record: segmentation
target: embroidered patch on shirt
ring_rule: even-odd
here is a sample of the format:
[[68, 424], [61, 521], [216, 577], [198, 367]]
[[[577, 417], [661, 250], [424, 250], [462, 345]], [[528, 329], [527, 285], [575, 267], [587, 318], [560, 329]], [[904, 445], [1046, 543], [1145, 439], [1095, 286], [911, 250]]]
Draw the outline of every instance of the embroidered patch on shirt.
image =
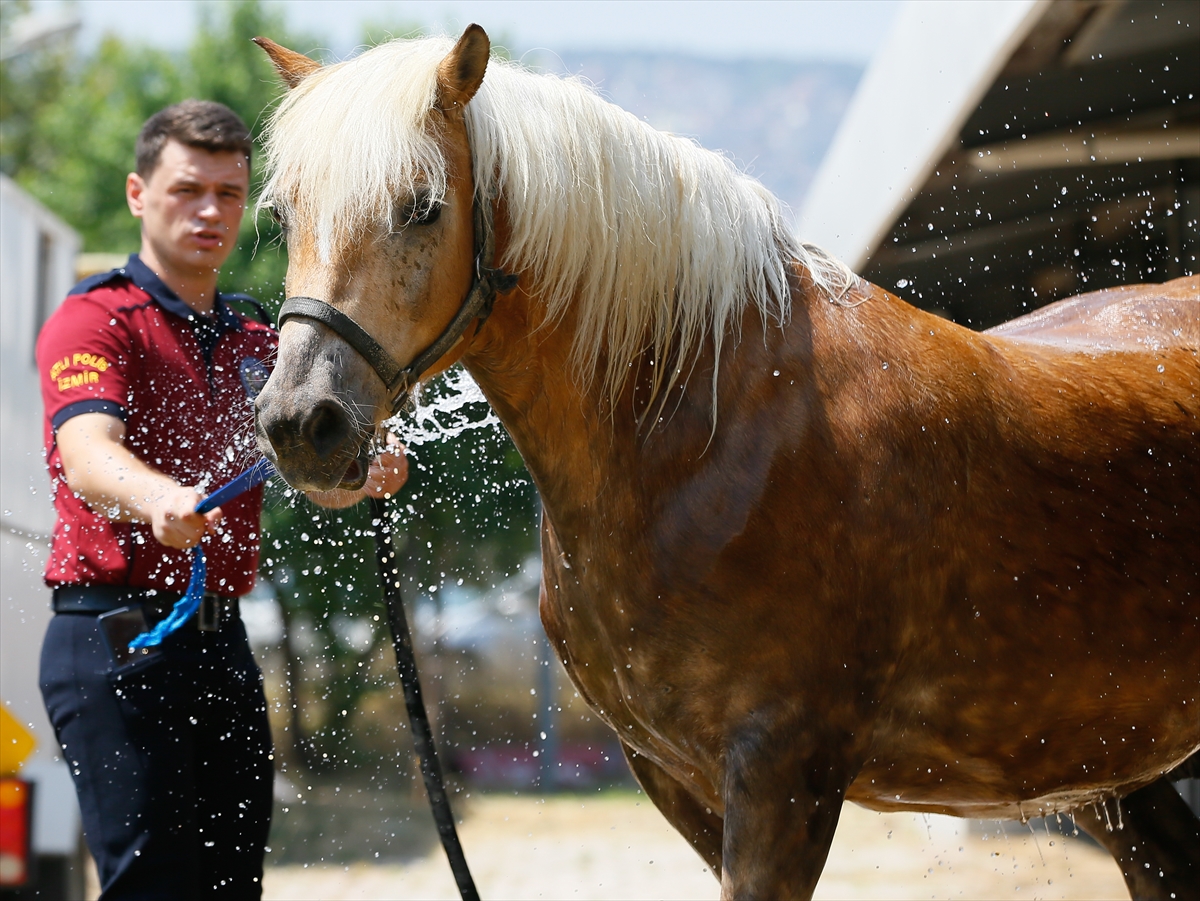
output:
[[[52, 364], [49, 374], [51, 380], [55, 382], [60, 392], [85, 385], [99, 383], [99, 374], [106, 371], [110, 365], [107, 359], [103, 356], [87, 352], [78, 352], [63, 356]], [[64, 374], [67, 369], [82, 368], [84, 371]]]
[[242, 360], [239, 366], [240, 380], [247, 395], [251, 400], [255, 399], [265, 386], [270, 376], [270, 372], [262, 362], [253, 357], [247, 357]]

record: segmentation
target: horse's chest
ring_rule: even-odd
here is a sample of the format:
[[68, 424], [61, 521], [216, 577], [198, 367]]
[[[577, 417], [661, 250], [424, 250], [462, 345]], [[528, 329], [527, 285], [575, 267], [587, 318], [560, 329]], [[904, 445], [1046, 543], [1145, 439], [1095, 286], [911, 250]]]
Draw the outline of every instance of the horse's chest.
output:
[[685, 709], [687, 661], [660, 632], [667, 625], [646, 610], [644, 592], [653, 590], [644, 579], [629, 581], [623, 572], [598, 572], [599, 568], [546, 554], [542, 588], [541, 613], [548, 637], [583, 699], [618, 735], [623, 742], [688, 781], [709, 782], [706, 772], [719, 752], [703, 747], [695, 736], [705, 730], [696, 720], [696, 711]]
[[626, 707], [619, 700], [630, 693], [623, 685], [632, 671], [637, 641], [636, 628], [614, 586], [587, 579], [584, 573], [577, 574], [569, 564], [563, 565], [545, 571], [543, 578], [541, 608], [542, 619], [552, 645], [583, 696], [611, 726], [617, 727], [619, 712]]

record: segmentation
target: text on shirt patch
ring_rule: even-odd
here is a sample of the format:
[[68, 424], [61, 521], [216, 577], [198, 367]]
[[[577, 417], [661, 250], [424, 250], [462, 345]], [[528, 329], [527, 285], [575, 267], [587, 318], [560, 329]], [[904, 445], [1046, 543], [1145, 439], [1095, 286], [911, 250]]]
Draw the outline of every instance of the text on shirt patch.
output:
[[[106, 371], [110, 364], [105, 357], [86, 352], [77, 352], [69, 356], [64, 356], [53, 364], [50, 370], [50, 378], [57, 382], [59, 392], [87, 384], [93, 384], [99, 382], [99, 373]], [[62, 375], [63, 371], [71, 367], [87, 367], [91, 370], [67, 375]]]

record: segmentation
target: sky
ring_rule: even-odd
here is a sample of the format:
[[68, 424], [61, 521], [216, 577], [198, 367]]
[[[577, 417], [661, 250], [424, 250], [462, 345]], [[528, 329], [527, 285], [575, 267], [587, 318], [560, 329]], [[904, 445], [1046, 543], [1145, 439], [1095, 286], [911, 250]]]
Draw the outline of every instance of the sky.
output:
[[[535, 0], [359, 0], [270, 0], [271, 5], [283, 7], [291, 28], [317, 36], [336, 57], [352, 53], [365, 21], [386, 25], [417, 21], [456, 33], [472, 21], [481, 24], [497, 42], [507, 43], [517, 55], [533, 49], [667, 50], [717, 58], [770, 58], [867, 62], [885, 36], [898, 4], [895, 0], [714, 0], [622, 2], [618, 0], [577, 0], [573, 2]], [[187, 46], [201, 3], [196, 0], [78, 0], [72, 4], [83, 20], [83, 41], [89, 45], [107, 31], [169, 49]], [[67, 0], [38, 0], [35, 10], [61, 8]]]

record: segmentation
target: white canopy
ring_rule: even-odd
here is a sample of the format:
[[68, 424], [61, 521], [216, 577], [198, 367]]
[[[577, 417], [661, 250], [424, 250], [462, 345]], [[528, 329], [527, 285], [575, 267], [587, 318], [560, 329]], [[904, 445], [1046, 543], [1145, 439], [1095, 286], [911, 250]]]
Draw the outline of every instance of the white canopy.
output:
[[1050, 5], [1048, 0], [976, 0], [965, 4], [936, 0], [909, 0], [897, 15], [889, 37], [868, 68], [810, 188], [800, 219], [799, 236], [805, 241], [818, 244], [856, 269], [860, 269], [958, 136], [958, 132], [1014, 52]]

